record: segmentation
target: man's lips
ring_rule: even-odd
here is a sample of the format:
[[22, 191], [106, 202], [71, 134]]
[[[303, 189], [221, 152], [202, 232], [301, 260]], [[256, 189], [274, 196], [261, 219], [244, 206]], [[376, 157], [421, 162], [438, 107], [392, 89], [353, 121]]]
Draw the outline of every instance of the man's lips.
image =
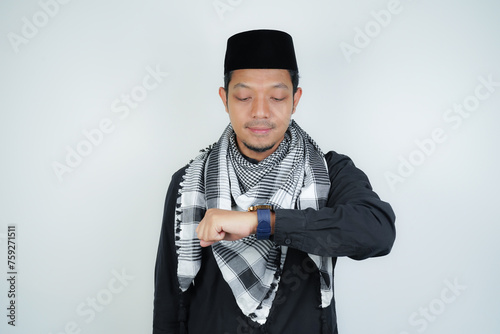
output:
[[258, 127], [248, 127], [248, 128], [252, 133], [257, 134], [266, 134], [270, 132], [271, 130], [271, 128], [265, 127], [266, 128]]

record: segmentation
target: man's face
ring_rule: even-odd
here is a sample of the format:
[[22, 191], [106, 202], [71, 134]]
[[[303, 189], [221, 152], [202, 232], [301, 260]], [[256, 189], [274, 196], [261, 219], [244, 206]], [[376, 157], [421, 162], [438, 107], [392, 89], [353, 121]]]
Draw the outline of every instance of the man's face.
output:
[[272, 153], [283, 139], [291, 118], [300, 99], [302, 91], [299, 87], [294, 95], [290, 75], [287, 70], [271, 69], [245, 69], [233, 71], [227, 93], [222, 86], [219, 90], [219, 94], [229, 115], [232, 126], [236, 134], [236, 138], [239, 150], [246, 156], [261, 161]]

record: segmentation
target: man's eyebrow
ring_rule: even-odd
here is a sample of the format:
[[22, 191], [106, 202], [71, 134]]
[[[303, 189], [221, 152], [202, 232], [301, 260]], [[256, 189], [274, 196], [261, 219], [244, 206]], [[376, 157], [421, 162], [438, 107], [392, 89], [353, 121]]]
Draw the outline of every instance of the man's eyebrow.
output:
[[250, 88], [249, 86], [244, 83], [238, 83], [234, 85], [233, 88], [233, 89], [240, 88]]
[[286, 84], [282, 83], [278, 83], [274, 85], [273, 88], [279, 88], [288, 89], [288, 86]]
[[[240, 88], [246, 88], [250, 89], [250, 86], [246, 85], [248, 84], [242, 83], [241, 82], [236, 84], [233, 87], [233, 89]], [[277, 83], [272, 86], [274, 88], [288, 89], [288, 86], [285, 84], [281, 82], [279, 83]]]

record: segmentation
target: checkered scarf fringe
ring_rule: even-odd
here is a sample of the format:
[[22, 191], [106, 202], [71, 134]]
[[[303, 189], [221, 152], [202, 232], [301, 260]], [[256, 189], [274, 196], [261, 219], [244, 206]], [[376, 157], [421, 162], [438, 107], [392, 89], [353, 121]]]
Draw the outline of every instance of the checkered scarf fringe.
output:
[[[178, 279], [181, 290], [186, 292], [200, 268], [202, 248], [199, 243], [195, 230], [208, 208], [245, 211], [250, 205], [271, 204], [278, 208], [289, 209], [322, 208], [326, 203], [330, 185], [327, 169], [323, 154], [315, 142], [292, 120], [284, 139], [274, 153], [256, 165], [244, 158], [237, 148], [234, 132], [230, 124], [217, 143], [205, 150], [189, 164], [181, 183], [177, 204], [175, 233], [178, 258]], [[244, 314], [260, 324], [265, 323], [277, 292], [288, 247], [279, 246], [270, 240], [257, 240], [255, 234], [237, 241], [221, 241], [212, 245], [212, 251], [223, 276], [230, 287], [238, 305]], [[330, 257], [324, 257], [308, 254], [319, 268], [321, 288], [321, 307], [327, 307], [332, 300], [333, 265]]]

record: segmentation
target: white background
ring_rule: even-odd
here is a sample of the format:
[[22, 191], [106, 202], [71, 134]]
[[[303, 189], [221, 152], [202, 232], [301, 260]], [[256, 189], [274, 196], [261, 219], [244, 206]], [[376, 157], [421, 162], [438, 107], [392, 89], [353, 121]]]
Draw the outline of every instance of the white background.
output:
[[[254, 28], [273, 28], [288, 31], [294, 39], [304, 93], [295, 119], [324, 149], [346, 154], [368, 175], [377, 194], [392, 204], [397, 216], [397, 239], [390, 256], [358, 262], [340, 258], [336, 271], [336, 298], [340, 334], [500, 333], [500, 321], [498, 188], [500, 85], [500, 5], [497, 1], [431, 0], [314, 1], [214, 0], [172, 1], [146, 0], [71, 1], [65, 4], [47, 0], [3, 1], [0, 5], [0, 278], [0, 333], [150, 333], [152, 321], [153, 273], [165, 195], [172, 173], [198, 154], [198, 150], [216, 141], [229, 121], [216, 91], [221, 84], [226, 39], [234, 33]], [[17, 231], [16, 327], [8, 326], [7, 226], [15, 223]], [[126, 94], [138, 93], [149, 68], [169, 73], [126, 115], [111, 108]], [[497, 83], [490, 91], [480, 87], [483, 98], [460, 123], [444, 119], [455, 104], [472, 103], [481, 77]], [[53, 164], [67, 165], [68, 151], [79, 148], [87, 155], [58, 177]], [[96, 145], [86, 146], [84, 132], [96, 129], [107, 118], [113, 130], [95, 139]], [[441, 129], [441, 143], [428, 144], [435, 128]], [[386, 177], [404, 173], [392, 185]], [[401, 158], [415, 162], [404, 170]], [[427, 143], [425, 155], [416, 142]], [[116, 280], [117, 272], [126, 276], [123, 282]], [[347, 45], [357, 52], [345, 53]], [[450, 291], [448, 284], [460, 286]]]

